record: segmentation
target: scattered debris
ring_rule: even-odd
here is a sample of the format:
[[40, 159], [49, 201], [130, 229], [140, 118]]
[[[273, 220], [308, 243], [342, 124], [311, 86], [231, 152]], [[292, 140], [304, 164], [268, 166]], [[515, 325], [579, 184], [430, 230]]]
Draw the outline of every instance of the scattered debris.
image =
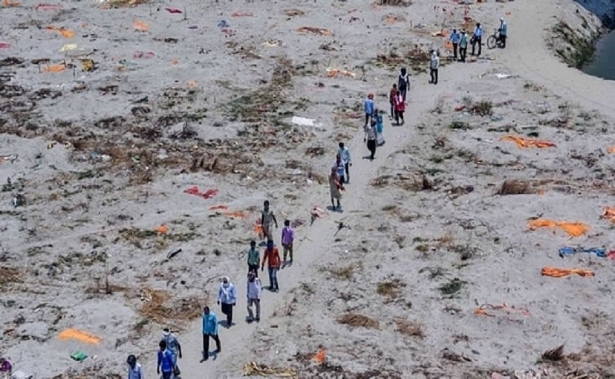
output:
[[182, 250], [181, 248], [177, 248], [172, 250], [167, 253], [167, 259], [169, 259], [169, 260], [181, 252], [182, 252]]
[[542, 355], [541, 357], [543, 360], [550, 361], [561, 361], [564, 357], [564, 343], [556, 348], [549, 350], [545, 351]]
[[523, 148], [527, 148], [532, 147], [543, 148], [553, 147], [557, 146], [553, 143], [548, 141], [531, 139], [516, 136], [508, 135], [499, 139], [502, 141], [510, 141], [515, 143], [518, 147]]
[[249, 362], [244, 365], [243, 370], [243, 376], [273, 376], [285, 378], [297, 378], [298, 376], [297, 372], [292, 368], [280, 368], [267, 366], [263, 364], [259, 364], [255, 362]]
[[298, 29], [297, 28], [297, 32], [302, 33], [308, 33], [326, 36], [334, 36], [334, 33], [330, 30], [322, 28], [314, 27], [302, 27]]
[[209, 199], [212, 198], [218, 194], [218, 190], [216, 189], [210, 189], [204, 192], [200, 192], [197, 186], [194, 186], [184, 190], [184, 193], [194, 195], [201, 197], [205, 199]]
[[529, 230], [533, 231], [539, 228], [543, 228], [545, 227], [554, 229], [559, 228], [563, 230], [567, 233], [572, 237], [579, 237], [587, 233], [590, 228], [585, 224], [578, 222], [563, 222], [546, 219], [536, 219], [529, 222], [527, 226]]
[[568, 269], [549, 267], [544, 267], [541, 271], [541, 275], [546, 276], [555, 277], [559, 278], [574, 275], [578, 275], [582, 277], [591, 277], [596, 276], [594, 272], [590, 270], [580, 269]]
[[379, 329], [379, 322], [366, 316], [360, 314], [354, 313], [347, 313], [337, 318], [337, 323], [348, 325], [354, 327], [361, 327], [371, 329]]
[[471, 362], [472, 360], [468, 357], [462, 354], [459, 354], [452, 351], [447, 348], [445, 348], [442, 353], [442, 357], [445, 359], [456, 362]]

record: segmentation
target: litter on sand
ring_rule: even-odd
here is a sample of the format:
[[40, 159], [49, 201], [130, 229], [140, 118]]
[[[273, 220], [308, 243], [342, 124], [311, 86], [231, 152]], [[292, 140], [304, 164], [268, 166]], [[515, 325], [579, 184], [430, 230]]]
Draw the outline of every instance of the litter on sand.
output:
[[243, 219], [247, 218], [248, 216], [246, 212], [240, 211], [226, 211], [222, 213], [222, 214], [228, 217]]
[[497, 73], [493, 75], [498, 79], [505, 79], [518, 77], [515, 75], [501, 73]]
[[297, 32], [302, 33], [308, 33], [326, 36], [333, 36], [334, 34], [332, 31], [324, 28], [310, 27], [302, 27], [298, 29], [297, 28]]
[[62, 9], [62, 6], [60, 5], [44, 3], [40, 3], [34, 7], [34, 10], [58, 10]]
[[166, 234], [168, 231], [168, 227], [164, 224], [163, 224], [153, 229], [157, 232], [161, 234]]
[[2, 3], [4, 7], [16, 7], [20, 6], [20, 3], [18, 1], [8, 0], [3, 0]]
[[606, 257], [606, 250], [603, 248], [599, 248], [593, 247], [595, 248], [572, 247], [563, 247], [558, 250], [559, 256], [563, 258], [568, 255], [573, 255], [577, 253], [582, 253], [595, 254], [597, 257], [604, 258]]
[[615, 223], [615, 207], [607, 207], [609, 206], [605, 207], [603, 214], [602, 213], [601, 218], [610, 220], [613, 223]]
[[356, 78], [356, 74], [353, 72], [345, 70], [341, 70], [332, 68], [327, 68], [327, 76], [333, 78], [331, 77], [336, 77], [341, 74], [342, 75], [347, 77]]
[[523, 148], [535, 147], [540, 148], [554, 147], [557, 146], [553, 143], [548, 141], [531, 139], [516, 136], [508, 135], [499, 139], [502, 141], [511, 141], [515, 143], [518, 147]]
[[312, 358], [312, 360], [316, 362], [318, 364], [323, 364], [326, 358], [326, 349], [320, 349]]
[[259, 364], [255, 362], [249, 362], [244, 365], [243, 370], [243, 376], [274, 376], [284, 378], [297, 378], [297, 373], [294, 369], [290, 368], [283, 368], [269, 367], [265, 365]]
[[218, 190], [216, 189], [210, 189], [204, 192], [200, 192], [198, 187], [196, 185], [185, 190], [184, 189], [184, 193], [194, 195], [201, 197], [205, 199], [209, 199], [212, 198], [218, 194]]
[[66, 340], [71, 339], [90, 344], [99, 344], [102, 339], [99, 337], [87, 332], [76, 329], [66, 329], [61, 332], [58, 336], [59, 340]]
[[146, 32], [150, 29], [149, 28], [148, 24], [142, 21], [136, 20], [133, 23], [133, 28], [138, 31], [145, 32]]
[[87, 354], [84, 353], [80, 351], [77, 351], [72, 354], [71, 353], [71, 358], [76, 361], [81, 362], [83, 362], [88, 357]]
[[64, 64], [59, 64], [55, 65], [47, 65], [42, 67], [42, 71], [47, 72], [52, 72], [56, 73], [58, 72], [62, 72], [66, 70], [66, 65]]
[[536, 230], [536, 229], [545, 227], [554, 229], [559, 228], [563, 230], [572, 237], [577, 237], [581, 236], [585, 234], [589, 231], [589, 227], [585, 224], [576, 222], [560, 222], [552, 220], [546, 219], [536, 219], [538, 220], [533, 220], [528, 223], [527, 227], [532, 231]]
[[58, 51], [62, 52], [71, 51], [77, 49], [78, 45], [76, 44], [66, 44], [62, 46], [62, 48]]
[[227, 210], [228, 208], [228, 206], [226, 205], [215, 205], [210, 207], [209, 206], [209, 210]]
[[231, 17], [251, 17], [253, 16], [253, 12], [247, 11], [238, 11], [233, 13], [232, 13]]
[[182, 10], [181, 10], [177, 8], [173, 8], [169, 7], [164, 9], [170, 13], [173, 14], [181, 14], [183, 13]]
[[57, 32], [63, 36], [65, 38], [71, 38], [75, 36], [75, 32], [67, 29], [63, 27], [59, 27], [47, 26], [45, 29], [49, 31]]
[[609, 153], [615, 153], [615, 146], [612, 146], [608, 148], [607, 151]]
[[551, 267], [543, 267], [541, 271], [541, 275], [546, 276], [555, 277], [559, 278], [560, 277], [564, 277], [572, 275], [578, 275], [584, 277], [592, 277], [596, 275], [593, 271], [584, 269], [567, 269]]
[[501, 304], [494, 305], [490, 304], [484, 304], [479, 307], [475, 309], [474, 314], [479, 315], [491, 317], [496, 317], [495, 313], [498, 311], [503, 311], [508, 314], [519, 313], [525, 316], [529, 316], [530, 314], [529, 310], [522, 308], [517, 308], [513, 306], [509, 306], [506, 302]]
[[18, 156], [17, 154], [12, 154], [8, 155], [0, 155], [0, 163], [1, 163], [7, 162], [14, 163], [15, 160], [17, 160]]
[[317, 123], [316, 124], [315, 120], [302, 117], [294, 116], [293, 116], [291, 120], [292, 123], [296, 125], [303, 126], [308, 126], [317, 128], [321, 128], [323, 124]]
[[0, 42], [0, 48], [4, 49], [6, 48], [8, 48], [12, 45], [8, 44], [10, 43]]

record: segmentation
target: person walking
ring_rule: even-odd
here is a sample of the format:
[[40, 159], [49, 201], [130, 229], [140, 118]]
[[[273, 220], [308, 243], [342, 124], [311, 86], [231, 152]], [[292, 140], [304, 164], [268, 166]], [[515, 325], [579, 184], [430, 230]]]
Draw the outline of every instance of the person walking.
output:
[[468, 41], [468, 35], [466, 31], [463, 31], [462, 34], [459, 45], [460, 59], [460, 61], [465, 63], [466, 62], [466, 58]]
[[505, 48], [506, 46], [507, 34], [508, 36], [507, 24], [504, 19], [505, 18], [500, 18], [499, 37], [501, 48]]
[[478, 52], [477, 56], [481, 56], [482, 46], [482, 41], [483, 29], [480, 23], [477, 23], [472, 37], [472, 51], [471, 55], [474, 56], [475, 54], [475, 46], [478, 45]]
[[438, 72], [440, 61], [436, 51], [433, 51], [431, 56], [430, 63], [430, 76], [431, 78], [430, 83], [437, 85], [438, 81]]
[[255, 275], [258, 276], [258, 268], [260, 264], [260, 252], [256, 245], [256, 241], [252, 240], [250, 243], [250, 248], [248, 249], [247, 256], [248, 272], [255, 272]]
[[[328, 179], [329, 181], [331, 201], [332, 210], [334, 211], [341, 210], [341, 205], [342, 191], [344, 188], [336, 169], [332, 168]], [[335, 201], [337, 201], [337, 205], [336, 207]]]
[[270, 209], [270, 204], [268, 200], [265, 200], [261, 218], [261, 224], [263, 228], [263, 232], [265, 240], [269, 240], [273, 238], [272, 230], [274, 223], [276, 228], [278, 228], [278, 225], [276, 217]]
[[339, 144], [338, 154], [341, 158], [345, 168], [345, 183], [349, 183], [350, 178], [349, 173], [349, 167], [353, 165], [352, 164], [351, 155], [349, 150], [342, 141]]
[[[247, 305], [248, 317], [247, 322], [250, 323], [254, 321], [259, 322], [260, 320], [260, 301], [261, 297], [262, 287], [260, 279], [256, 276], [254, 272], [250, 272], [248, 275], [247, 290]], [[252, 309], [253, 305], [255, 308], [256, 316], [254, 319], [254, 314]]]
[[[399, 126], [404, 124], [404, 120], [405, 104], [403, 97], [403, 96], [400, 91], [398, 91], [394, 99], [395, 103], [395, 120], [397, 125]], [[401, 124], [400, 122], [401, 119]]]
[[336, 169], [342, 183], [344, 182], [345, 168], [345, 166], [342, 161], [340, 154], [337, 154], [336, 156], [336, 160], [333, 166]]
[[203, 345], [203, 356], [202, 361], [207, 361], [209, 358], [209, 339], [212, 338], [216, 343], [216, 353], [221, 353], [221, 344], [220, 339], [218, 335], [218, 321], [217, 317], [215, 313], [211, 312], [208, 306], [205, 306], [203, 310], [202, 321]]
[[126, 362], [127, 362], [128, 368], [128, 379], [143, 379], [143, 373], [141, 364], [138, 363], [135, 355], [129, 355]]
[[390, 110], [390, 119], [392, 120], [395, 116], [395, 96], [397, 95], [398, 89], [397, 84], [393, 84], [389, 94]]
[[[375, 128], [376, 124], [374, 120], [369, 126], [365, 128], [364, 142], [366, 142], [368, 150], [370, 151], [369, 159], [373, 161], [375, 159], [375, 155], [377, 143], [377, 136]], [[401, 99], [401, 95], [400, 96]]]
[[163, 340], [159, 342], [159, 349], [157, 357], [157, 374], [162, 374], [162, 379], [171, 379], [173, 374], [173, 370], [175, 359], [172, 352], [167, 348], [166, 342]]
[[281, 242], [283, 247], [283, 255], [284, 265], [288, 264], [287, 263], [287, 254], [290, 258], [288, 265], [292, 265], [293, 261], [293, 246], [295, 235], [294, 229], [292, 228], [289, 220], [285, 220], [282, 230]]
[[172, 333], [169, 328], [164, 328], [162, 332], [162, 336], [161, 340], [165, 342], [168, 350], [172, 351], [174, 358], [174, 365], [173, 370], [175, 377], [179, 376], [181, 372], [177, 364], [177, 360], [182, 358], [182, 354], [181, 345], [178, 340], [176, 336]]
[[371, 119], [372, 119], [374, 111], [374, 96], [371, 92], [364, 101], [365, 122], [365, 126], [367, 126]]
[[383, 146], [385, 142], [383, 134], [383, 120], [382, 111], [381, 111], [377, 109], [375, 111], [375, 118], [376, 126], [375, 126], [377, 137], [377, 146]]
[[450, 36], [448, 40], [452, 43], [453, 49], [454, 60], [457, 61], [458, 57], [458, 52], [459, 44], [461, 37], [460, 33], [455, 29], [453, 29], [453, 31]]
[[400, 91], [403, 97], [404, 102], [406, 102], [407, 96], [407, 92], [409, 92], [410, 88], [410, 82], [409, 75], [407, 72], [406, 68], [401, 68], [399, 77], [398, 78], [398, 83], [397, 87], [398, 91]]
[[277, 276], [277, 273], [280, 267], [280, 257], [278, 249], [275, 246], [273, 240], [269, 240], [267, 243], [267, 247], [264, 253], [263, 260], [261, 266], [261, 271], [265, 270], [264, 269], [265, 263], [268, 263], [269, 281], [270, 285], [269, 287], [270, 291], [278, 292], [279, 288]]
[[234, 285], [232, 284], [227, 276], [224, 276], [221, 283], [219, 287], [218, 293], [217, 304], [221, 305], [221, 309], [222, 313], [226, 315], [226, 327], [229, 328], [232, 326], [233, 308], [236, 304], [236, 293]]

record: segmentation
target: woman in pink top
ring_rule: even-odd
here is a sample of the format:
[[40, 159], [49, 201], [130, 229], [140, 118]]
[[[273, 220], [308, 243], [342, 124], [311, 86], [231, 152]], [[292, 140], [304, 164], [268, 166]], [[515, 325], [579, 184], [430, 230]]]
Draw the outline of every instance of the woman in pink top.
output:
[[[404, 117], [403, 115], [405, 111], [405, 103], [402, 95], [400, 91], [398, 89], [397, 93], [394, 98], [395, 116], [395, 118], [397, 125], [403, 125], [404, 123]], [[400, 124], [400, 120], [401, 118], [401, 122]]]

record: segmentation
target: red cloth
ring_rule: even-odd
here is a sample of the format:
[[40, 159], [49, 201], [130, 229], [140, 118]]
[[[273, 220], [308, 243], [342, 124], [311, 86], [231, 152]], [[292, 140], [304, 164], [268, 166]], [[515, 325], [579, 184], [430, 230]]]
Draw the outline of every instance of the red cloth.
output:
[[402, 96], [400, 95], [396, 95], [394, 99], [395, 103], [394, 102], [395, 110], [399, 112], [404, 112], [405, 110], [405, 103]]
[[197, 186], [194, 186], [184, 190], [184, 193], [194, 195], [201, 197], [205, 199], [209, 199], [212, 198], [218, 194], [218, 190], [216, 189], [210, 189], [205, 192], [200, 192]]

